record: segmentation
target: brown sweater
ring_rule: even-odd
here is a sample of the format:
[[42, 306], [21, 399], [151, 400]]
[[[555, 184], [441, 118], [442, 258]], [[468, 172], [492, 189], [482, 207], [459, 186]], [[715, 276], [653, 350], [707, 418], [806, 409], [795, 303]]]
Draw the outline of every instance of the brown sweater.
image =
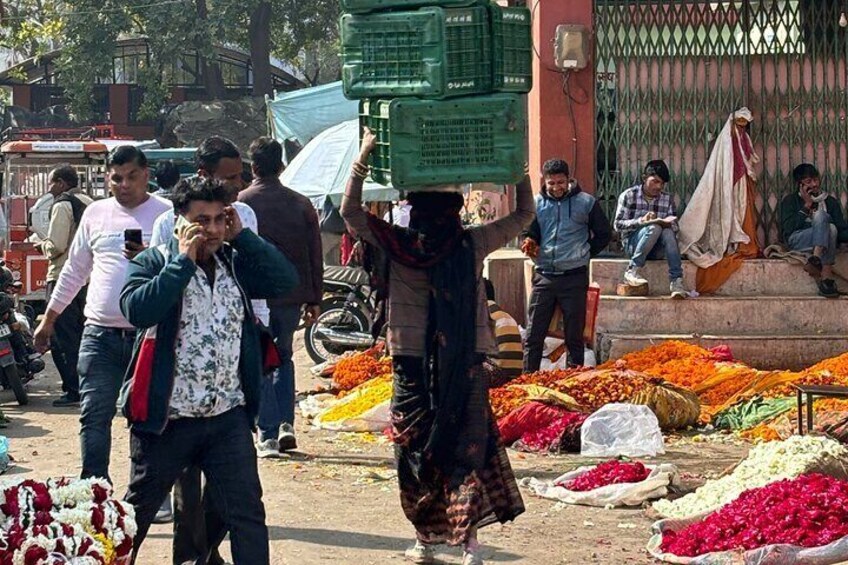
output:
[[300, 279], [300, 285], [285, 297], [268, 301], [270, 306], [279, 306], [309, 304], [320, 304], [323, 294], [323, 257], [317, 212], [308, 198], [282, 185], [277, 178], [255, 179], [250, 186], [239, 194], [238, 200], [250, 206], [256, 213], [259, 235], [274, 245], [296, 266]]
[[[429, 276], [426, 270], [413, 269], [392, 261], [390, 267], [388, 329], [388, 342], [392, 355], [417, 356], [424, 356], [429, 300]], [[507, 216], [484, 226], [469, 228], [475, 250], [476, 272], [482, 277], [483, 260], [491, 253], [501, 248], [527, 228], [535, 217], [535, 207], [529, 178], [525, 178], [517, 187], [516, 210]], [[341, 213], [351, 231], [371, 244], [379, 245], [368, 226], [368, 213], [363, 209], [361, 199], [362, 181], [351, 176], [342, 204]], [[480, 353], [493, 354], [497, 352], [492, 325], [488, 312], [484, 285], [478, 281], [478, 304], [476, 312], [476, 350]]]

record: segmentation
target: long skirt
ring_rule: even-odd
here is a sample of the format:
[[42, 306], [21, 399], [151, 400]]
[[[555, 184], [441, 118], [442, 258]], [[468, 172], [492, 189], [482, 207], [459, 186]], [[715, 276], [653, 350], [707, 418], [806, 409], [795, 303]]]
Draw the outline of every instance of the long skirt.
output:
[[457, 418], [456, 441], [452, 441], [450, 451], [438, 457], [439, 462], [425, 449], [436, 413], [433, 391], [437, 384], [431, 383], [422, 358], [395, 356], [394, 361], [394, 391], [392, 405], [392, 418], [402, 509], [415, 528], [419, 540], [425, 543], [457, 545], [465, 543], [479, 528], [496, 522], [505, 523], [523, 513], [525, 508], [505, 450], [500, 440], [489, 402], [487, 378], [481, 364], [470, 370], [471, 385], [464, 415]]

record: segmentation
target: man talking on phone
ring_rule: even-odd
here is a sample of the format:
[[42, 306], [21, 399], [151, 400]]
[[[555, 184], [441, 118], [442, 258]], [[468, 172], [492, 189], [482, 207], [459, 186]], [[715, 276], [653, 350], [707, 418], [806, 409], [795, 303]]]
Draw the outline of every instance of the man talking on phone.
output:
[[663, 189], [670, 181], [669, 169], [663, 160], [654, 160], [647, 163], [643, 171], [641, 184], [629, 188], [620, 195], [613, 228], [621, 234], [621, 239], [627, 254], [630, 258], [630, 264], [624, 276], [625, 283], [632, 286], [647, 285], [647, 281], [640, 272], [648, 259], [660, 259], [664, 256], [668, 264], [670, 284], [670, 293], [672, 298], [683, 299], [688, 295], [683, 283], [682, 261], [677, 238], [678, 226], [673, 197]]
[[119, 146], [110, 153], [107, 165], [107, 180], [112, 197], [92, 203], [85, 210], [70, 248], [67, 261], [57, 281], [44, 317], [35, 334], [35, 345], [41, 352], [46, 351], [58, 317], [90, 279], [85, 310], [86, 324], [80, 345], [79, 364], [81, 406], [81, 432], [82, 478], [99, 477], [108, 478], [111, 447], [111, 428], [120, 387], [129, 364], [136, 333], [135, 329], [121, 312], [119, 304], [120, 293], [125, 281], [129, 261], [145, 249], [145, 243], [150, 240], [154, 221], [163, 212], [172, 208], [171, 202], [147, 193], [148, 165], [144, 152], [132, 146]]

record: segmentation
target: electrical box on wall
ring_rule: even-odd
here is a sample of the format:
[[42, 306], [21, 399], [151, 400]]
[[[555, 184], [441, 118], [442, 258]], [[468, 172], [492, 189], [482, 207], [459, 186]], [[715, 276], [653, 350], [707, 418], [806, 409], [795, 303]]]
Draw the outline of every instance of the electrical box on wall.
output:
[[554, 54], [556, 67], [563, 71], [570, 70], [581, 70], [587, 67], [589, 60], [589, 31], [587, 27], [582, 25], [565, 24], [557, 26], [556, 33]]

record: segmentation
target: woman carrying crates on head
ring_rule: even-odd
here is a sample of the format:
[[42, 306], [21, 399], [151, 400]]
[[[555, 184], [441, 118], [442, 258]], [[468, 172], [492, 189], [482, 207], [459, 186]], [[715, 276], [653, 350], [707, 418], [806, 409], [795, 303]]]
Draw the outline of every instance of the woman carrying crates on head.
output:
[[525, 510], [507, 455], [500, 441], [488, 398], [488, 386], [481, 366], [486, 355], [496, 351], [482, 280], [483, 259], [519, 235], [534, 218], [534, 202], [528, 177], [517, 186], [517, 209], [506, 217], [483, 226], [465, 229], [459, 219], [464, 199], [456, 187], [432, 187], [409, 193], [410, 228], [395, 227], [362, 209], [361, 192], [368, 171], [367, 162], [377, 140], [366, 127], [358, 160], [354, 164], [341, 211], [349, 229], [370, 243], [385, 250], [390, 259], [388, 343], [393, 356], [394, 380], [392, 422], [403, 511], [416, 529], [416, 543], [405, 555], [417, 563], [433, 563], [436, 544], [463, 545], [465, 565], [482, 564], [477, 537], [477, 528], [493, 523], [511, 521]]

